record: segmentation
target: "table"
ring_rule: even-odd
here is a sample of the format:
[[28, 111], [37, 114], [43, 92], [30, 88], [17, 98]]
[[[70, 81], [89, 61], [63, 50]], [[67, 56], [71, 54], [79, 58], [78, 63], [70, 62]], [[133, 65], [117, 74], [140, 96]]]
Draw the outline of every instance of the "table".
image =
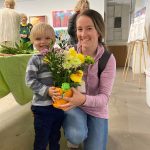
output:
[[0, 56], [0, 98], [4, 97], [5, 96], [11, 92], [17, 102], [21, 105], [23, 105], [27, 103], [32, 100], [32, 93], [31, 89], [28, 88], [25, 84], [25, 73], [27, 64], [29, 59], [32, 55], [30, 54], [18, 54], [20, 55], [6, 56]]

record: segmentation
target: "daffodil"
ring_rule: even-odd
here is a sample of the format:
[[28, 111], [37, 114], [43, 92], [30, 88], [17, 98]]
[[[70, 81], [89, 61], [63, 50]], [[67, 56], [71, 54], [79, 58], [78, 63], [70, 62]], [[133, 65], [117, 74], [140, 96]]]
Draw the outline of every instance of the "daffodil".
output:
[[81, 63], [84, 63], [85, 61], [85, 56], [83, 54], [79, 53], [77, 56], [81, 61]]
[[82, 70], [78, 70], [77, 72], [70, 75], [71, 80], [75, 82], [80, 83], [82, 80], [83, 75], [83, 71]]
[[74, 57], [77, 55], [77, 52], [73, 47], [69, 49], [69, 54]]

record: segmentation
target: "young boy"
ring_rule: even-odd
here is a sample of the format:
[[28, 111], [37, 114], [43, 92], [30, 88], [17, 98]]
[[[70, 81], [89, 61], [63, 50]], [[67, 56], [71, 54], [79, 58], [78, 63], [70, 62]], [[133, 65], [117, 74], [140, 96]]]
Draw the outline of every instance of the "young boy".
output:
[[39, 53], [32, 56], [28, 63], [27, 69], [26, 72], [26, 83], [33, 91], [34, 96], [33, 97], [31, 109], [34, 115], [34, 125], [35, 133], [34, 150], [46, 150], [47, 145], [49, 144], [49, 149], [52, 150], [59, 150], [60, 148], [59, 142], [60, 138], [61, 135], [60, 130], [64, 117], [64, 113], [62, 110], [54, 108], [51, 104], [52, 104], [52, 94], [54, 90], [53, 85], [52, 77], [51, 74], [48, 69], [48, 65], [43, 62], [43, 57], [44, 57], [42, 53], [45, 49], [49, 49], [50, 45], [51, 42], [55, 43], [55, 34], [53, 29], [50, 25], [43, 23], [39, 23], [32, 28], [30, 36], [31, 41], [36, 49], [40, 52]]

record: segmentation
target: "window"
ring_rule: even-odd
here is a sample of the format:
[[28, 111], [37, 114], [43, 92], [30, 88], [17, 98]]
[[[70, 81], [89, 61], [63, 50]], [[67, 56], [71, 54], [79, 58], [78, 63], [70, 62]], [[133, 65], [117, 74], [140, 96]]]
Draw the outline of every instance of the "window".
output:
[[115, 17], [114, 20], [114, 28], [121, 28], [121, 17]]

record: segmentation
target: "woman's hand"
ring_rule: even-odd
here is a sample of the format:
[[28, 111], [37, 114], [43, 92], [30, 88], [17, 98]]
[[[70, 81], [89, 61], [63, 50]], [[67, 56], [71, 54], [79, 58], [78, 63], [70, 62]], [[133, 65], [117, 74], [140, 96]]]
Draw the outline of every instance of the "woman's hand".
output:
[[71, 97], [63, 97], [64, 100], [68, 101], [68, 103], [63, 105], [59, 105], [61, 106], [59, 108], [64, 110], [65, 111], [69, 110], [73, 108], [81, 105], [84, 104], [85, 100], [86, 101], [85, 95], [79, 92], [77, 89], [73, 88], [72, 87], [73, 92], [73, 96]]

